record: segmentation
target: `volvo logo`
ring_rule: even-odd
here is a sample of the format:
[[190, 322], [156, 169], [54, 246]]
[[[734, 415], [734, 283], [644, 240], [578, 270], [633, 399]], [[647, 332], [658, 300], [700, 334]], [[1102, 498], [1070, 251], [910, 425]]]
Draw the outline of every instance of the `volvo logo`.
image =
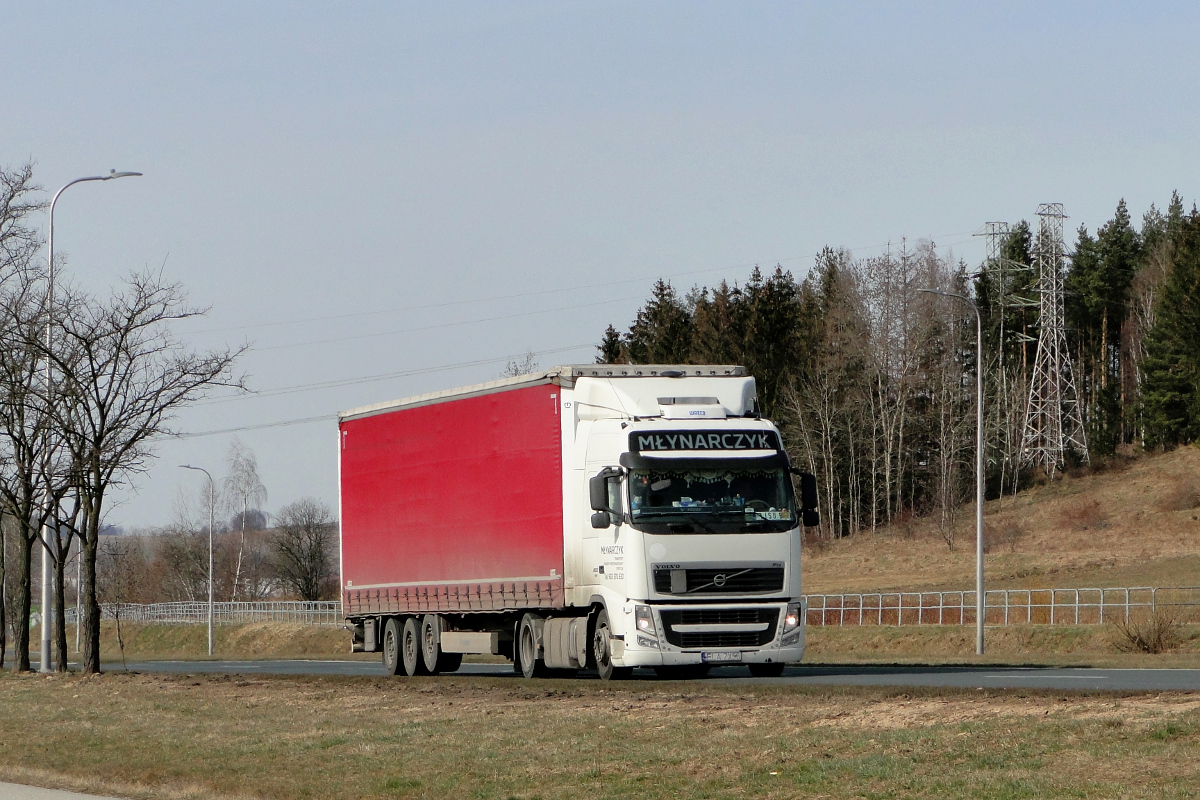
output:
[[727, 577], [724, 573], [714, 575], [713, 580], [713, 584], [717, 587], [723, 587], [726, 581]]

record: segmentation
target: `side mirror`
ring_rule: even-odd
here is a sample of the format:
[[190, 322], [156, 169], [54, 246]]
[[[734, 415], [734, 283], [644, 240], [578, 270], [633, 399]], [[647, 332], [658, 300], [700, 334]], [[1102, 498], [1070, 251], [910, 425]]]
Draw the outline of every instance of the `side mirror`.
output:
[[610, 527], [610, 514], [606, 511], [597, 511], [592, 514], [590, 520], [592, 529], [604, 529]]
[[[589, 496], [591, 509], [598, 512], [608, 512], [607, 471], [606, 470], [593, 477], [589, 481]], [[596, 527], [593, 521], [593, 526]]]
[[819, 505], [816, 480], [814, 475], [807, 473], [800, 473], [801, 503], [802, 509], [816, 509]]
[[819, 511], [815, 509], [806, 509], [802, 511], [803, 521], [803, 525], [806, 527], [817, 527], [820, 523]]

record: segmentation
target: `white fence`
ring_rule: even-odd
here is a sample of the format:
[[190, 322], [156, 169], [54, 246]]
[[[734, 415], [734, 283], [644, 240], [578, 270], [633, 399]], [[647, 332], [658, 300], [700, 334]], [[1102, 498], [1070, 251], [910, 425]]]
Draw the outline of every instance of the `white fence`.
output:
[[[1160, 609], [1171, 609], [1182, 622], [1200, 622], [1200, 587], [1131, 587], [1127, 588], [1031, 589], [985, 590], [985, 625], [1030, 624], [1061, 624], [1080, 625], [1122, 621]], [[976, 621], [976, 593], [972, 591], [807, 595], [807, 624], [816, 626], [911, 625], [974, 625]]]
[[[1080, 625], [1122, 621], [1159, 609], [1171, 609], [1182, 622], [1200, 622], [1200, 587], [1132, 587], [1126, 588], [1036, 589], [998, 589], [985, 591], [985, 623], [989, 625], [1030, 624], [1059, 624]], [[974, 625], [976, 620], [975, 591], [950, 591], [806, 595], [808, 626], [921, 625]], [[214, 621], [219, 624], [262, 622], [277, 622], [335, 626], [344, 625], [340, 601], [215, 602]], [[133, 622], [173, 624], [206, 623], [209, 606], [204, 602], [180, 602], [176, 603], [102, 605], [102, 617]], [[75, 622], [75, 608], [66, 609], [66, 622]]]
[[[303, 602], [299, 601], [265, 601], [261, 602], [218, 602], [213, 604], [214, 622], [220, 624], [263, 622], [279, 622], [315, 625], [344, 625], [340, 601]], [[115, 619], [118, 614], [123, 621], [143, 623], [205, 623], [208, 617], [208, 604], [204, 602], [176, 602], [151, 604], [101, 604], [102, 619]], [[66, 609], [66, 622], [75, 622], [75, 608]]]

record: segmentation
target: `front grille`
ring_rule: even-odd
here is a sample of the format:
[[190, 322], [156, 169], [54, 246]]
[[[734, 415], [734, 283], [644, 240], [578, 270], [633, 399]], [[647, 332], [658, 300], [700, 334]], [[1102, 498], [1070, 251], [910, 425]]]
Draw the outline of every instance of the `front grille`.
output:
[[[670, 610], [666, 609], [659, 611], [665, 630], [665, 638], [671, 645], [686, 649], [736, 647], [760, 647], [771, 642], [774, 638], [779, 616], [779, 608], [748, 608], [716, 609], [704, 609]], [[674, 625], [730, 625], [768, 622], [767, 629], [759, 632], [724, 631], [706, 632], [679, 632], [674, 630]]]
[[[784, 585], [784, 567], [764, 567], [742, 568], [732, 567], [728, 568], [692, 568], [676, 570], [657, 567], [654, 571], [655, 591], [661, 594], [694, 594], [727, 593], [748, 594], [782, 592]], [[685, 592], [673, 591], [672, 571], [685, 574]], [[676, 585], [675, 589], [684, 588]]]

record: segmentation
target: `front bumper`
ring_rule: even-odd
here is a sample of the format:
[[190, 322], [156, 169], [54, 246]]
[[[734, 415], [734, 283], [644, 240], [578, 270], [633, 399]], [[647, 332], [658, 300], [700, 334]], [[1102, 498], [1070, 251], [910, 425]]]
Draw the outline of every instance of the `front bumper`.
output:
[[[783, 618], [789, 602], [775, 603], [746, 603], [715, 606], [651, 606], [654, 618], [657, 636], [649, 637], [636, 631], [632, 623], [626, 629], [623, 651], [619, 657], [614, 654], [613, 663], [618, 666], [640, 667], [694, 665], [708, 663], [715, 666], [755, 663], [797, 663], [802, 660], [805, 652], [806, 627], [804, 623], [806, 609], [802, 609], [800, 626], [786, 633], [782, 631]], [[662, 612], [696, 611], [711, 612], [733, 611], [748, 612], [752, 610], [762, 613], [769, 608], [777, 612], [777, 622], [773, 628], [773, 636], [765, 643], [740, 643], [733, 646], [722, 646], [714, 640], [682, 643], [679, 635], [668, 636]], [[719, 654], [735, 655], [737, 660], [727, 661], [707, 660]], [[704, 626], [719, 634], [721, 625], [717, 624]], [[729, 628], [737, 630], [738, 624], [729, 624]]]

